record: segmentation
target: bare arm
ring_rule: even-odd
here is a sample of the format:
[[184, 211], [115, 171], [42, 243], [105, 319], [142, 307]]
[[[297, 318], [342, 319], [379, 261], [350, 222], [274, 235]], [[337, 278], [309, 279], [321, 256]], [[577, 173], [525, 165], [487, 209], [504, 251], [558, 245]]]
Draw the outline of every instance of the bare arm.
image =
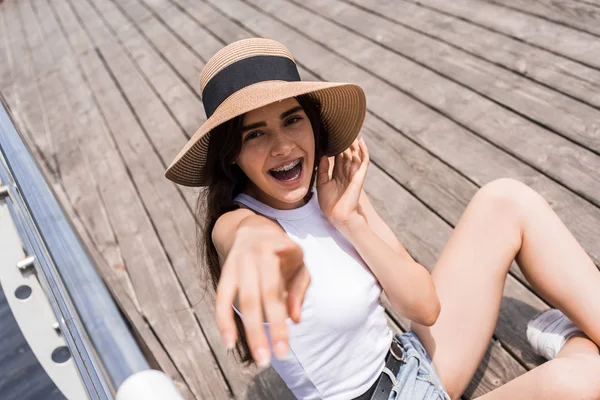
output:
[[258, 215], [249, 209], [244, 208], [240, 208], [222, 215], [217, 221], [212, 232], [212, 239], [220, 259], [221, 265], [223, 265], [232, 247], [239, 229], [244, 228], [243, 230], [249, 228], [264, 232], [271, 232], [276, 233], [277, 229], [281, 234], [285, 234], [276, 223], [264, 217]]
[[380, 283], [394, 309], [411, 320], [423, 325], [429, 326], [434, 324], [440, 312], [440, 304], [431, 275], [423, 266], [417, 263], [409, 256], [405, 256], [398, 253], [397, 249], [392, 249], [389, 242], [393, 245], [400, 244], [397, 240], [393, 241], [391, 237], [387, 235], [383, 239], [381, 234], [375, 231], [370, 225], [365, 218], [355, 220], [352, 224], [339, 229], [352, 244]]
[[333, 169], [329, 158], [324, 157], [320, 160], [317, 181], [319, 203], [324, 214], [335, 227], [349, 240], [381, 284], [394, 309], [410, 319], [423, 325], [432, 325], [438, 319], [440, 304], [431, 275], [424, 267], [413, 260], [387, 225], [376, 212], [363, 190], [363, 184], [369, 163], [368, 149], [363, 139], [357, 140], [347, 149], [333, 159]]
[[398, 254], [411, 260], [414, 261], [414, 260], [398, 239], [395, 234], [384, 220], [380, 216], [376, 211], [363, 188], [360, 196], [359, 205], [364, 216], [367, 221], [370, 228], [394, 251]]
[[300, 319], [300, 310], [304, 295], [310, 282], [310, 277], [303, 263], [303, 254], [301, 248], [289, 238], [277, 224], [246, 209], [238, 209], [220, 217], [212, 231], [212, 238], [222, 264], [221, 277], [217, 286], [216, 301], [216, 311], [217, 323], [228, 348], [232, 348], [237, 335], [232, 306], [237, 294], [239, 301], [239, 308], [244, 317], [244, 328], [253, 357], [260, 366], [268, 365], [270, 354], [267, 338], [262, 324], [265, 316], [270, 325], [270, 332], [277, 357], [286, 356], [289, 347], [286, 320], [288, 315], [298, 323]]
[[[360, 210], [368, 226], [367, 231], [357, 229], [353, 230], [361, 233], [361, 237], [355, 239], [357, 250], [373, 271], [381, 284], [393, 307], [401, 314], [414, 321], [424, 325], [432, 325], [439, 314], [439, 301], [429, 273], [423, 266], [414, 261], [392, 230], [376, 211], [363, 188], [359, 201]], [[391, 250], [401, 258], [377, 257], [377, 255], [384, 255]], [[398, 285], [397, 282], [406, 282], [417, 283], [413, 286]], [[372, 237], [373, 233], [377, 238]]]

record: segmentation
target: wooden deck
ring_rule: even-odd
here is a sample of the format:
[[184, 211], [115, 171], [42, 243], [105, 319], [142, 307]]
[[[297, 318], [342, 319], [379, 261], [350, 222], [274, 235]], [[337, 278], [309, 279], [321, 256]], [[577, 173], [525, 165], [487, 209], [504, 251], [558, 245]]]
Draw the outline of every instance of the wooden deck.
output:
[[[373, 161], [365, 187], [379, 210], [417, 261], [431, 269], [469, 200], [480, 186], [498, 177], [516, 177], [544, 195], [595, 262], [600, 265], [600, 8], [598, 0], [409, 0], [5, 0], [0, 3], [0, 89], [36, 157], [93, 256], [114, 295], [145, 347], [153, 364], [172, 376], [187, 399], [286, 399], [293, 398], [273, 370], [242, 369], [226, 352], [215, 324], [212, 296], [198, 279], [193, 213], [197, 189], [177, 187], [162, 176], [165, 168], [204, 119], [198, 75], [205, 62], [223, 45], [245, 37], [262, 36], [281, 40], [294, 53], [304, 79], [357, 82], [367, 93], [368, 113], [363, 130]], [[464, 398], [476, 398], [543, 362], [528, 347], [525, 336], [526, 321], [548, 305], [527, 284], [515, 264], [506, 280], [500, 317], [488, 351]], [[391, 326], [398, 330], [407, 330], [408, 321], [388, 308]]]

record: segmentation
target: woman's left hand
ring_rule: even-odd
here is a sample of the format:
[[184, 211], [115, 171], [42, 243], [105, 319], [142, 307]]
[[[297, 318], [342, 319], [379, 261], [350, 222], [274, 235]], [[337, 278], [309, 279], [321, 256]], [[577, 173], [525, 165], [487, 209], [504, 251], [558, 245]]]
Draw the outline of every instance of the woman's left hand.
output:
[[369, 163], [369, 154], [364, 139], [355, 140], [347, 150], [335, 156], [331, 179], [329, 175], [329, 159], [325, 156], [320, 161], [318, 169], [317, 184], [318, 200], [322, 211], [327, 218], [338, 230], [342, 231], [348, 227], [366, 221], [360, 210], [359, 199], [361, 194]]

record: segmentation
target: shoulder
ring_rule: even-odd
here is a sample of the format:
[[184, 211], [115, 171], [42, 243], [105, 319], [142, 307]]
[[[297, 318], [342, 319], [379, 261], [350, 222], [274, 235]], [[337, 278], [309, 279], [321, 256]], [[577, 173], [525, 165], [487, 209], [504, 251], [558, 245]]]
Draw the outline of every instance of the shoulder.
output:
[[220, 242], [222, 238], [229, 237], [234, 234], [242, 220], [250, 216], [257, 215], [253, 211], [243, 206], [239, 208], [228, 212], [222, 215], [218, 218], [212, 231], [212, 238], [215, 245]]

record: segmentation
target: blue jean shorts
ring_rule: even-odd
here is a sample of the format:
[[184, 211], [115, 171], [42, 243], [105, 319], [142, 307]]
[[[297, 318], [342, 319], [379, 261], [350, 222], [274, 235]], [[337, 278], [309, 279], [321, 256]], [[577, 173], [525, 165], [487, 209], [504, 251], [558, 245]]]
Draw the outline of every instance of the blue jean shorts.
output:
[[420, 340], [414, 332], [410, 331], [402, 334], [396, 334], [395, 336], [400, 342], [405, 352], [405, 356], [406, 362], [400, 366], [399, 370], [395, 377], [394, 385], [387, 400], [451, 400], [450, 396], [444, 388], [431, 360]]

